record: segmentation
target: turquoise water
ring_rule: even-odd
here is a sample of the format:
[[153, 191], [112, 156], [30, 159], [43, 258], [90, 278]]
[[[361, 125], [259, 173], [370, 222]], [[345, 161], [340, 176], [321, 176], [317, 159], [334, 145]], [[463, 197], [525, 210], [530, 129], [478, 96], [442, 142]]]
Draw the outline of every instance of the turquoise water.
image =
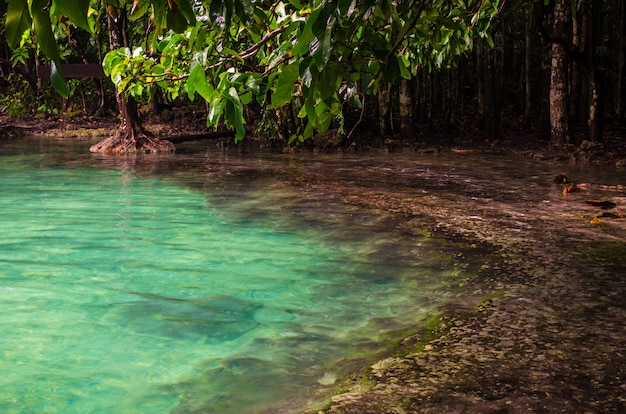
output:
[[[2, 155], [0, 161], [0, 413], [165, 413], [210, 412], [229, 413], [298, 411], [302, 405], [316, 399], [315, 391], [332, 386], [349, 359], [362, 357], [375, 350], [374, 343], [387, 333], [419, 320], [429, 308], [427, 296], [445, 270], [415, 267], [415, 263], [393, 263], [373, 256], [380, 239], [333, 241], [323, 226], [297, 226], [278, 215], [256, 219], [242, 213], [251, 200], [243, 200], [237, 212], [215, 202], [211, 190], [202, 190], [170, 180], [118, 169], [43, 162], [40, 155]], [[270, 187], [261, 192], [271, 198]], [[342, 231], [332, 223], [333, 233]]]

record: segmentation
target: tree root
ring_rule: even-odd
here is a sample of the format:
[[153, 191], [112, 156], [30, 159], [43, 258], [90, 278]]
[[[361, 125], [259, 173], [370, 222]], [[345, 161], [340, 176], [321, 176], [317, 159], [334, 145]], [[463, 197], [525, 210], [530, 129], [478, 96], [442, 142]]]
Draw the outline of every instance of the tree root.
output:
[[147, 132], [143, 131], [136, 133], [132, 131], [121, 131], [115, 135], [109, 137], [90, 147], [90, 151], [95, 153], [116, 154], [123, 155], [127, 154], [150, 153], [168, 153], [175, 152], [175, 147], [172, 142], [165, 140], [160, 140]]

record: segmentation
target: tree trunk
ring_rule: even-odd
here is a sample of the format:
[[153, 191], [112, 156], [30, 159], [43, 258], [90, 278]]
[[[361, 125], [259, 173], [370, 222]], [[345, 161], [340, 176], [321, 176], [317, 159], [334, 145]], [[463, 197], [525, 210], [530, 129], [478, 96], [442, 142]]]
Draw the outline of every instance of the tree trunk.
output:
[[485, 90], [483, 72], [484, 74], [484, 45], [481, 43], [479, 43], [476, 50], [476, 93], [477, 105], [478, 113], [480, 118], [481, 128], [483, 127], [485, 110], [484, 109]]
[[390, 128], [390, 116], [391, 90], [391, 86], [386, 80], [381, 80], [379, 86], [378, 97], [379, 119], [379, 135], [382, 137], [386, 136], [389, 132]]
[[601, 96], [602, 94], [602, 88], [601, 75], [596, 63], [595, 42], [595, 18], [600, 9], [597, 1], [591, 0], [586, 8], [585, 13], [587, 13], [586, 24], [586, 46], [585, 44], [589, 102], [588, 125], [589, 140], [597, 142], [602, 141], [603, 129], [603, 112]]
[[483, 92], [482, 102], [483, 128], [485, 139], [494, 140], [499, 139], [500, 135], [500, 122], [499, 111], [497, 103], [497, 98], [495, 69], [495, 50], [482, 43], [479, 47], [481, 59], [483, 59], [482, 72], [477, 73], [480, 79], [479, 84], [482, 84], [482, 94]]
[[[116, 135], [107, 138], [91, 147], [89, 151], [112, 154], [160, 153], [175, 151], [175, 146], [170, 141], [160, 140], [144, 129], [135, 100], [131, 97], [126, 97], [122, 91], [116, 90], [116, 99], [120, 115], [120, 129]], [[109, 28], [110, 47], [111, 51], [127, 45], [125, 41], [126, 15], [124, 8], [116, 9], [109, 4], [108, 24]]]
[[400, 131], [402, 138], [409, 139], [415, 139], [415, 131], [413, 118], [412, 114], [413, 110], [413, 103], [410, 82], [406, 79], [402, 78], [400, 86], [399, 99], [400, 127]]
[[612, 44], [611, 89], [606, 91], [612, 95], [610, 101], [611, 107], [610, 112], [617, 123], [621, 124], [623, 120], [624, 105], [623, 101], [624, 81], [623, 83], [625, 59], [624, 55], [625, 51], [625, 40], [624, 31], [625, 27], [626, 1], [622, 0], [615, 0], [613, 3], [612, 17], [613, 16], [612, 38], [611, 40]]
[[531, 22], [531, 16], [527, 6], [524, 12], [524, 21], [525, 39], [524, 62], [524, 82], [525, 86], [524, 105], [524, 124], [527, 128], [531, 126], [532, 112], [532, 73], [533, 69], [532, 62], [532, 42], [530, 26]]
[[[551, 143], [555, 145], [569, 144], [572, 140], [571, 133], [569, 110], [568, 71], [568, 67], [567, 50], [563, 44], [554, 42], [551, 46], [551, 67], [550, 102]], [[564, 39], [569, 39], [569, 34], [568, 30], [569, 24], [569, 2], [566, 0], [556, 0], [554, 12], [554, 36]]]

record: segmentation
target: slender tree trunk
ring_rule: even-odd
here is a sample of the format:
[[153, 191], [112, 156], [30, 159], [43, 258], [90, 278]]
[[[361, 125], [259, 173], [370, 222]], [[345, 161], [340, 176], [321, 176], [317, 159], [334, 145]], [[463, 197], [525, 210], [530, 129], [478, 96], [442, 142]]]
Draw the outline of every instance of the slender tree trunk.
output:
[[476, 93], [477, 105], [478, 113], [480, 121], [480, 128], [484, 129], [485, 111], [485, 91], [484, 78], [483, 74], [485, 70], [484, 65], [484, 50], [485, 46], [480, 42], [476, 50]]
[[[581, 118], [581, 113], [583, 113], [588, 109], [587, 98], [588, 96], [587, 91], [588, 83], [584, 82], [582, 78], [584, 74], [586, 76], [585, 68], [581, 66], [582, 62], [572, 58], [569, 67], [569, 76], [568, 81], [570, 110], [569, 111], [570, 119], [577, 120]], [[586, 41], [586, 25], [587, 13], [581, 11], [571, 18], [571, 49], [577, 51], [584, 50], [584, 46]], [[586, 2], [580, 9], [587, 7]], [[581, 0], [584, 2], [587, 0]]]
[[390, 121], [390, 117], [391, 87], [389, 83], [385, 80], [381, 80], [380, 82], [378, 94], [379, 120], [379, 136], [385, 136], [389, 133]]
[[486, 139], [494, 140], [500, 138], [500, 119], [498, 106], [497, 104], [495, 56], [495, 50], [482, 43], [478, 48], [481, 50], [480, 55], [483, 61], [482, 66], [482, 71], [478, 73], [480, 79], [479, 84], [482, 84], [482, 89], [483, 93], [482, 102], [483, 128], [484, 134]]
[[611, 94], [611, 114], [616, 121], [621, 124], [623, 120], [624, 103], [623, 102], [624, 88], [625, 44], [625, 36], [624, 31], [625, 27], [626, 1], [622, 0], [615, 0], [613, 3], [612, 17], [613, 15], [612, 40], [612, 43], [611, 89], [607, 91]]
[[412, 113], [413, 110], [411, 85], [408, 80], [403, 78], [400, 83], [399, 102], [400, 124], [400, 133], [403, 138], [414, 139], [415, 137], [415, 131]]
[[[175, 148], [171, 142], [164, 140], [160, 140], [144, 129], [136, 102], [132, 97], [126, 97], [122, 91], [116, 90], [116, 99], [120, 115], [120, 129], [117, 134], [94, 145], [90, 148], [91, 152], [122, 154], [173, 152]], [[124, 7], [118, 9], [108, 4], [108, 21], [111, 51], [127, 45], [125, 38], [126, 18]]]
[[[568, 70], [568, 63], [566, 47], [563, 44], [554, 42], [551, 46], [551, 67], [550, 102], [551, 143], [555, 145], [560, 145], [572, 142], [569, 111]], [[569, 24], [569, 2], [566, 0], [556, 0], [554, 12], [554, 35], [562, 39], [569, 39], [569, 34], [568, 30]]]
[[585, 12], [587, 14], [586, 23], [586, 33], [585, 42], [586, 60], [589, 100], [588, 126], [589, 130], [588, 132], [590, 140], [598, 142], [602, 141], [603, 129], [602, 90], [601, 75], [596, 63], [595, 43], [595, 16], [599, 10], [599, 6], [597, 0], [591, 0], [587, 6]]
[[524, 105], [524, 125], [530, 128], [532, 116], [532, 74], [533, 68], [532, 63], [532, 40], [530, 27], [531, 21], [531, 16], [528, 8], [524, 10], [525, 34], [524, 67], [524, 84], [525, 88]]

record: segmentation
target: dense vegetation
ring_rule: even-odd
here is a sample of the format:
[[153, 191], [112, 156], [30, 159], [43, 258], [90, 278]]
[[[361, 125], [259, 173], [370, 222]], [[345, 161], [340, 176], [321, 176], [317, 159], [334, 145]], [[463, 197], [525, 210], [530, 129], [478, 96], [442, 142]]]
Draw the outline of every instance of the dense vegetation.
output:
[[[39, 0], [13, 0], [0, 4], [0, 13], [7, 16], [0, 34], [4, 38], [0, 66], [2, 71], [0, 109], [13, 115], [58, 112], [102, 113], [115, 108], [121, 112], [122, 125], [116, 140], [96, 150], [106, 150], [121, 144], [132, 151], [149, 142], [148, 150], [172, 150], [172, 146], [160, 146], [141, 125], [136, 104], [182, 104], [203, 98], [206, 102], [206, 124], [234, 129], [236, 139], [262, 134], [290, 144], [305, 141], [326, 130], [342, 145], [368, 138], [390, 137], [407, 142], [444, 139], [461, 131], [482, 134], [486, 139], [497, 140], [507, 125], [535, 131], [548, 144], [578, 143], [583, 140], [602, 141], [605, 122], [622, 123], [624, 108], [624, 1], [578, 0], [525, 1], [477, 0], [292, 0], [286, 1], [212, 0], [81, 0], [74, 2]], [[99, 78], [63, 79], [61, 63], [102, 63], [112, 84]], [[37, 77], [38, 67], [53, 62], [50, 79]], [[572, 133], [579, 125], [585, 125], [584, 132]]]

